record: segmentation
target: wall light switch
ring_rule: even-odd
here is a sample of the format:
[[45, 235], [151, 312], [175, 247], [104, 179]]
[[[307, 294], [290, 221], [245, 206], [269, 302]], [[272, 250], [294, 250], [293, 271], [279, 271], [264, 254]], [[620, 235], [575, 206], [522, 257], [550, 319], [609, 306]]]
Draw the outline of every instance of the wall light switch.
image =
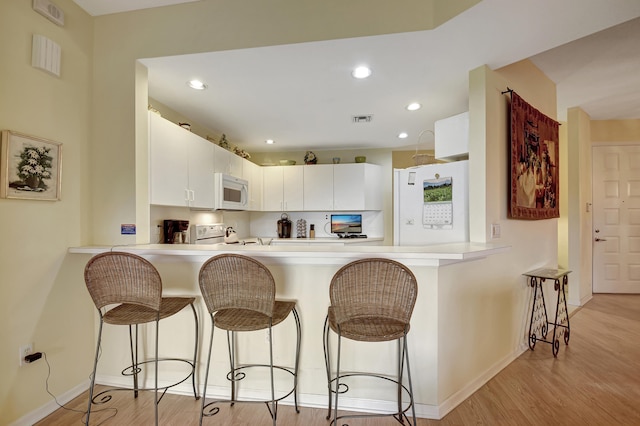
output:
[[501, 237], [501, 229], [500, 224], [492, 224], [491, 227], [491, 237], [492, 239], [496, 239]]

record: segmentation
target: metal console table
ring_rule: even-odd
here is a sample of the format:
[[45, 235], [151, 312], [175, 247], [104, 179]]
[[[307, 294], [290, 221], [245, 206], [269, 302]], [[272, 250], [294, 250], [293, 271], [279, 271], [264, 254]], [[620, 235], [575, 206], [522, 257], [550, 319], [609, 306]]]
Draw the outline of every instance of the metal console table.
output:
[[[529, 278], [531, 286], [534, 290], [528, 337], [529, 349], [534, 350], [537, 341], [539, 341], [551, 344], [554, 357], [558, 355], [560, 338], [564, 339], [565, 344], [568, 344], [570, 336], [570, 327], [565, 292], [568, 281], [567, 275], [572, 271], [566, 270], [541, 268], [522, 274]], [[557, 297], [555, 314], [555, 318], [553, 322], [549, 321], [544, 297], [543, 284], [546, 279], [554, 280], [554, 288], [557, 293]], [[548, 340], [549, 326], [553, 326], [553, 334], [551, 340]]]

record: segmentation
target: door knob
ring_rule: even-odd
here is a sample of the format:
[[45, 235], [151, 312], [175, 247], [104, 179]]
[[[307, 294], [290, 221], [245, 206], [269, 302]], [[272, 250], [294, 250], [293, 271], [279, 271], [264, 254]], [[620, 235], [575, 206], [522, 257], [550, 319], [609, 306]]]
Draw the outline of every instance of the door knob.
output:
[[606, 239], [596, 238], [595, 237], [595, 241], [598, 242], [603, 241], [607, 241]]

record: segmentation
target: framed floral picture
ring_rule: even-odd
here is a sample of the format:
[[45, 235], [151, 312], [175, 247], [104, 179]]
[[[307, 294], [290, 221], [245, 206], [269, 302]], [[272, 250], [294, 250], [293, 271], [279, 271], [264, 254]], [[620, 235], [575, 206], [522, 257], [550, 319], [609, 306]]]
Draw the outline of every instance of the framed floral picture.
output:
[[7, 198], [57, 201], [61, 199], [62, 144], [52, 141], [11, 131], [5, 130], [2, 133], [0, 157], [0, 197]]

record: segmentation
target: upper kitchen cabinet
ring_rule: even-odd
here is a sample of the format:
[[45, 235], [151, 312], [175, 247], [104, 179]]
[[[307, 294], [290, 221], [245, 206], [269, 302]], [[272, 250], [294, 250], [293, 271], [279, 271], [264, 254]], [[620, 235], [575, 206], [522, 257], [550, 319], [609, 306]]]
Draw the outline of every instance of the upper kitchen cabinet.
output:
[[215, 172], [227, 174], [239, 178], [246, 178], [243, 174], [243, 158], [228, 150], [214, 144], [215, 160], [215, 164], [214, 168]]
[[382, 167], [378, 165], [365, 163], [354, 163], [352, 164], [336, 164], [333, 168], [333, 210], [337, 211], [358, 210], [383, 210]]
[[196, 208], [213, 208], [214, 202], [213, 166], [214, 162], [214, 145], [208, 141], [186, 130], [154, 113], [149, 113], [150, 185], [150, 203], [155, 205], [176, 206], [186, 206]]
[[303, 206], [304, 176], [303, 171], [305, 166], [270, 166], [263, 168], [263, 211], [303, 211]]
[[262, 167], [248, 160], [243, 159], [243, 178], [249, 182], [249, 201], [248, 210], [254, 211], [258, 211], [262, 210], [263, 190], [263, 172]]
[[334, 206], [334, 164], [322, 164], [320, 165], [310, 165], [304, 167], [304, 205], [303, 207], [305, 211], [320, 211], [333, 210]]
[[435, 145], [435, 158], [440, 160], [453, 161], [468, 159], [469, 147], [469, 112], [465, 112], [460, 114], [436, 121], [434, 125]]

